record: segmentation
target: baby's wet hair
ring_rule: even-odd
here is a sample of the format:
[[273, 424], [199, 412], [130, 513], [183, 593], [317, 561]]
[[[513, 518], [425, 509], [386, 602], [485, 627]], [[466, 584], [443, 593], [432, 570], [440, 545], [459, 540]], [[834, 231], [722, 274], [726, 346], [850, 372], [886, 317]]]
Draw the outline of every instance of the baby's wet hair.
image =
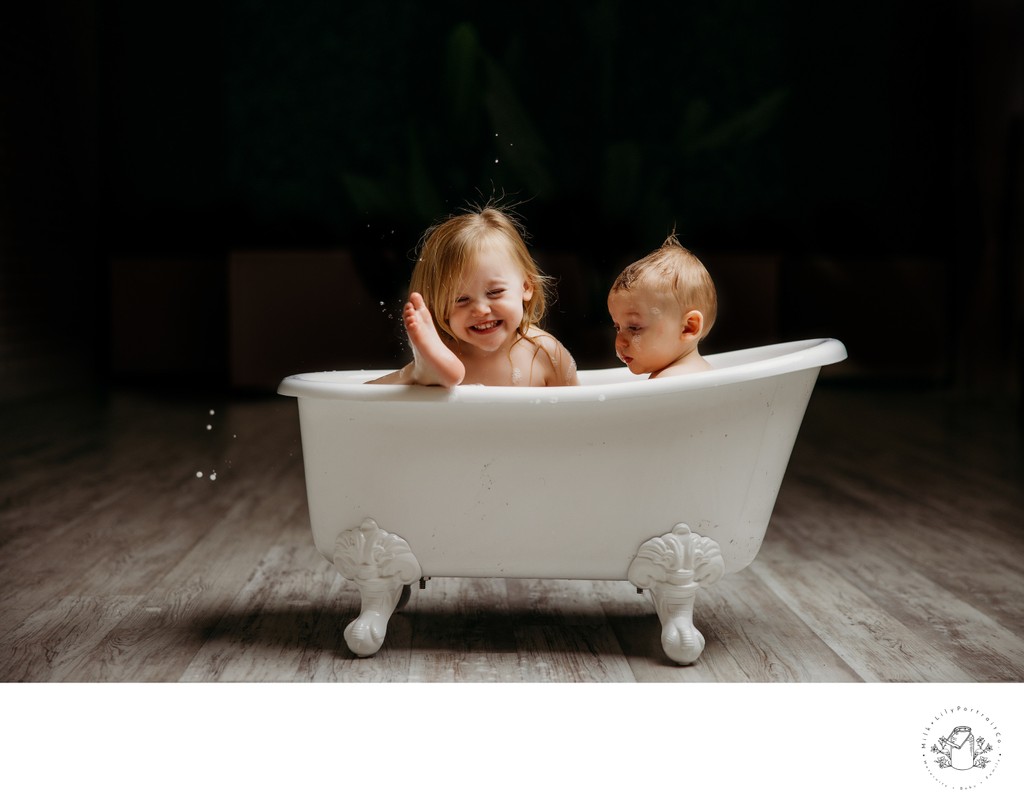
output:
[[650, 292], [666, 297], [671, 296], [677, 303], [682, 314], [695, 309], [703, 313], [704, 325], [701, 339], [709, 333], [717, 315], [717, 294], [713, 280], [701, 261], [689, 250], [682, 245], [674, 229], [658, 249], [626, 267], [613, 282], [610, 293], [627, 292], [636, 290]]

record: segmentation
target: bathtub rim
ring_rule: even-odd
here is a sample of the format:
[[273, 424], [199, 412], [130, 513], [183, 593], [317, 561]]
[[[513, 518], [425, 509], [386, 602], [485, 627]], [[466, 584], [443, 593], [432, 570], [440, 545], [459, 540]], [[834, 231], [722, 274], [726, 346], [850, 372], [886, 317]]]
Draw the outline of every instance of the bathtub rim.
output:
[[847, 352], [843, 343], [835, 338], [817, 338], [771, 344], [710, 355], [706, 357], [715, 368], [704, 372], [651, 380], [633, 374], [625, 367], [579, 371], [580, 385], [563, 387], [508, 387], [473, 385], [460, 386], [450, 389], [412, 385], [368, 385], [364, 383], [391, 372], [387, 370], [342, 370], [305, 372], [291, 375], [282, 380], [277, 389], [277, 394], [298, 398], [392, 402], [480, 402], [484, 403], [601, 401], [665, 395], [681, 391], [715, 387], [786, 374], [837, 363], [847, 358]]

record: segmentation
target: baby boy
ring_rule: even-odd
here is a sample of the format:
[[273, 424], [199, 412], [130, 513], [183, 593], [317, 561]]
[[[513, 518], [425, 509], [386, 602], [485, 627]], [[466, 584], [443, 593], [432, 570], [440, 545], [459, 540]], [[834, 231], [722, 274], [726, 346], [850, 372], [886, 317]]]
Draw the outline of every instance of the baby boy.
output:
[[613, 284], [607, 300], [616, 333], [616, 353], [634, 374], [648, 374], [651, 379], [711, 369], [711, 365], [698, 352], [699, 343], [710, 331], [717, 313], [717, 296], [714, 284], [703, 264], [688, 250], [682, 246], [674, 234], [667, 238], [660, 248], [625, 268]]

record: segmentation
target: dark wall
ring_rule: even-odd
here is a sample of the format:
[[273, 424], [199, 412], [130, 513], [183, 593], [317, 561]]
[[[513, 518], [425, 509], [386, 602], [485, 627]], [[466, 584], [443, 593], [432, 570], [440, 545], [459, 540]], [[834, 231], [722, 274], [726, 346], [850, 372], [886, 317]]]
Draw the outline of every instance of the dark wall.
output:
[[0, 401], [21, 398], [43, 391], [91, 384], [96, 378], [100, 359], [103, 297], [99, 261], [97, 57], [95, 16], [89, 4], [52, 3], [48, 4], [5, 4], [0, 12], [0, 344]]
[[955, 4], [874, 4], [598, 2], [523, 5], [512, 15], [482, 11], [478, 3], [340, 3], [314, 0], [298, 9], [275, 3], [102, 3], [105, 197], [109, 241], [124, 247], [167, 243], [211, 247], [351, 242], [363, 238], [366, 222], [401, 228], [400, 249], [429, 222], [466, 200], [498, 189], [530, 201], [538, 243], [599, 249], [651, 243], [675, 221], [693, 242], [760, 249], [791, 246], [939, 252], [936, 235], [949, 232], [958, 129], [949, 113], [967, 103], [968, 66], [958, 37], [965, 12]]
[[[0, 33], [14, 47], [13, 72], [5, 70], [4, 117], [5, 232], [18, 231], [21, 246], [4, 255], [43, 255], [60, 241], [74, 258], [58, 271], [52, 259], [32, 258], [41, 285], [97, 297], [92, 341], [97, 379], [114, 382], [138, 377], [230, 383], [240, 345], [232, 308], [276, 296], [274, 288], [235, 294], [253, 281], [238, 256], [270, 251], [282, 258], [281, 282], [301, 287], [302, 277], [288, 277], [289, 255], [300, 252], [344, 253], [377, 319], [399, 302], [413, 248], [424, 227], [466, 203], [498, 195], [519, 202], [536, 250], [563, 281], [554, 320], [564, 341], [586, 361], [602, 360], [603, 292], [622, 264], [654, 248], [671, 228], [715, 270], [719, 259], [727, 307], [713, 337], [725, 348], [749, 339], [831, 334], [845, 340], [863, 378], [909, 378], [1013, 393], [1018, 389], [1021, 333], [1021, 16], [1012, 2], [759, 3], [615, 2], [523, 3], [513, 10], [460, 2], [151, 2], [51, 3]], [[46, 195], [73, 236], [53, 236], [53, 212], [13, 202]], [[340, 348], [332, 355], [295, 354], [295, 362], [355, 361]], [[366, 351], [367, 363], [398, 360], [394, 348]], [[914, 341], [919, 362], [898, 361], [904, 340]], [[283, 341], [295, 330], [285, 318], [274, 325]], [[770, 307], [757, 334], [742, 329]], [[326, 338], [350, 343], [342, 322]]]

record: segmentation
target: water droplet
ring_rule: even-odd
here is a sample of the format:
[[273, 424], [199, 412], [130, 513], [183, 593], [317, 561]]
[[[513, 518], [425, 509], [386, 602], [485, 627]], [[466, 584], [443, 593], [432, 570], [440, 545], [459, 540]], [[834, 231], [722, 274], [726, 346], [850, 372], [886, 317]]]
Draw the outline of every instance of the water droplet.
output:
[[211, 424], [207, 424], [206, 427], [207, 431], [212, 430], [212, 426]]
[[499, 163], [499, 160], [497, 159], [494, 160], [495, 164]]
[[210, 408], [209, 415], [211, 415], [211, 416], [215, 414], [215, 412], [212, 408], [211, 410]]
[[385, 306], [385, 303], [382, 299], [380, 302], [379, 300], [379, 304], [381, 307]]
[[215, 481], [217, 477], [217, 473], [212, 471], [209, 477], [210, 481]]
[[197, 471], [196, 473], [196, 477], [198, 478], [202, 478], [203, 476], [203, 472], [201, 471]]

